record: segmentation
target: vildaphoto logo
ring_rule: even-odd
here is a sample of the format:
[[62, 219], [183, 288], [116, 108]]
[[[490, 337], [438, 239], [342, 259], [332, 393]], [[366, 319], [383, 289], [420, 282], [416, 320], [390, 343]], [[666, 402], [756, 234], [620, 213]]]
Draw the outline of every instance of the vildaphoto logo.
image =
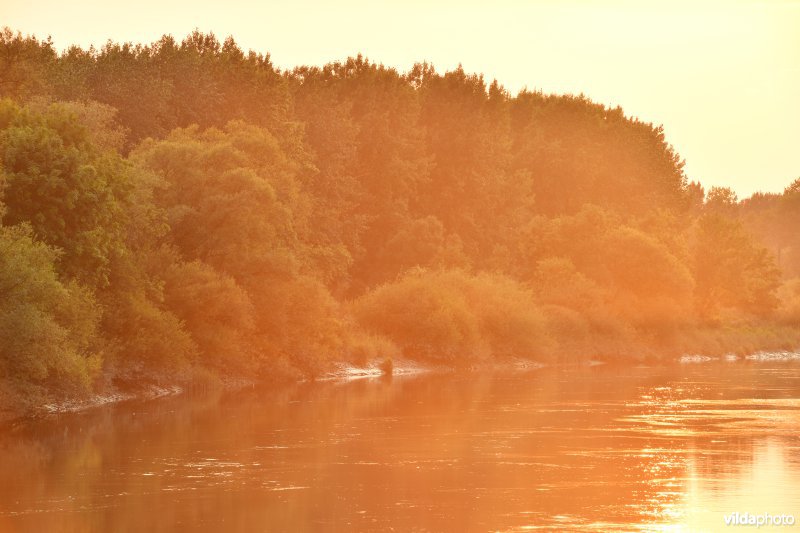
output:
[[754, 514], [747, 512], [741, 513], [735, 512], [724, 516], [725, 526], [753, 526], [757, 527], [766, 526], [792, 526], [796, 523], [794, 516], [789, 514], [770, 514], [768, 513]]

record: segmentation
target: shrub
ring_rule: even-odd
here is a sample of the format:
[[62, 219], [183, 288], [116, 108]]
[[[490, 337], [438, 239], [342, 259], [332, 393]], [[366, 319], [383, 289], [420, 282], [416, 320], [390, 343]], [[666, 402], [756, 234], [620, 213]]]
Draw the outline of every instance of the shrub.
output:
[[544, 318], [536, 306], [531, 291], [507, 277], [495, 274], [472, 275], [461, 270], [434, 270], [413, 269], [393, 283], [386, 283], [353, 302], [355, 315], [364, 328], [387, 337], [397, 344], [405, 355], [414, 358], [458, 364], [467, 364], [491, 357], [518, 357], [541, 358], [550, 351], [551, 341], [544, 331]]

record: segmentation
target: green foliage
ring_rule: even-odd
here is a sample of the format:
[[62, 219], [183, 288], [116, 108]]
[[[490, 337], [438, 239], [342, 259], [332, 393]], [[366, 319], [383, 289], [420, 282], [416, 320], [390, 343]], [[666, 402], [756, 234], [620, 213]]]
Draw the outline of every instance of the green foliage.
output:
[[352, 276], [357, 292], [375, 282], [384, 280], [396, 274], [391, 265], [379, 264], [382, 244], [404, 229], [413, 218], [412, 209], [423, 193], [421, 187], [428, 179], [430, 159], [425, 150], [424, 133], [420, 125], [420, 103], [414, 90], [396, 70], [374, 64], [360, 56], [320, 68], [300, 67], [288, 75], [295, 101], [297, 116], [306, 123], [307, 140], [320, 173], [309, 182], [309, 191], [315, 199], [316, 212], [323, 222], [329, 243], [343, 243], [353, 260]]
[[[103, 329], [112, 340], [110, 362], [120, 376], [131, 381], [165, 372], [185, 371], [189, 362], [193, 360], [198, 349], [194, 340], [184, 329], [180, 320], [143, 291], [139, 290], [134, 292], [124, 292], [107, 298], [103, 324]], [[172, 379], [179, 379], [180, 375], [175, 375]]]
[[532, 293], [508, 277], [486, 274], [472, 275], [460, 270], [446, 270], [430, 271], [418, 269], [410, 271], [396, 282], [383, 285], [358, 299], [354, 304], [354, 311], [361, 324], [368, 330], [387, 337], [395, 343], [410, 357], [461, 365], [485, 359], [491, 356], [541, 359], [549, 353], [552, 346], [544, 330], [544, 318], [536, 306]]
[[202, 364], [223, 371], [230, 370], [234, 367], [246, 371], [253, 356], [254, 307], [247, 293], [231, 278], [217, 272], [211, 267], [199, 261], [188, 263], [174, 263], [165, 274], [164, 300], [166, 306], [180, 319], [198, 347]]
[[73, 283], [62, 283], [54, 269], [59, 252], [39, 241], [35, 240], [28, 226], [0, 227], [0, 343], [0, 381], [19, 389], [28, 391], [32, 388], [47, 387], [52, 391], [83, 393], [88, 392], [100, 367], [102, 353], [95, 337], [100, 312], [90, 293]]
[[[507, 228], [516, 227], [531, 215], [531, 174], [525, 170], [516, 170], [511, 167], [511, 139], [509, 119], [509, 97], [497, 83], [487, 87], [481, 76], [468, 75], [461, 68], [441, 75], [435, 74], [432, 69], [418, 67], [409, 76], [418, 84], [422, 107], [421, 122], [427, 133], [426, 141], [434, 160], [430, 178], [419, 200], [426, 213], [436, 215], [443, 223], [446, 229], [459, 235], [468, 253], [475, 258], [489, 258], [494, 247], [508, 240]], [[482, 223], [491, 220], [491, 224]]]
[[0, 395], [89, 391], [95, 382], [198, 378], [207, 383], [220, 374], [266, 378], [321, 375], [334, 360], [391, 362], [405, 356], [464, 366], [495, 358], [572, 359], [602, 356], [635, 358], [700, 350], [747, 349], [797, 338], [797, 283], [780, 279], [779, 266], [788, 280], [800, 273], [800, 179], [780, 194], [761, 194], [740, 202], [730, 189], [689, 184], [680, 157], [666, 141], [663, 130], [580, 96], [551, 96], [524, 91], [516, 96], [460, 68], [441, 74], [425, 63], [404, 74], [361, 57], [279, 73], [266, 56], [244, 52], [233, 42], [195, 31], [180, 43], [168, 35], [149, 45], [110, 42], [100, 50], [72, 47], [59, 55], [50, 43], [4, 30], [0, 36], [0, 341]]
[[602, 285], [611, 287], [614, 292], [614, 305], [629, 323], [638, 326], [648, 326], [652, 328], [665, 328], [676, 322], [683, 322], [691, 311], [694, 282], [689, 269], [653, 237], [635, 229], [622, 226], [611, 232], [603, 242], [604, 254], [598, 258], [609, 279]]
[[780, 274], [767, 250], [754, 242], [737, 220], [713, 213], [699, 217], [695, 231], [694, 254], [694, 273], [697, 303], [700, 313], [704, 316], [714, 316], [719, 306], [729, 306], [745, 312], [763, 315], [774, 310], [778, 304], [775, 292], [780, 283]]
[[537, 299], [544, 303], [587, 313], [602, 312], [606, 304], [607, 293], [595, 282], [576, 270], [572, 262], [568, 259], [561, 257], [551, 257], [539, 261], [532, 279]]
[[69, 106], [54, 104], [41, 114], [17, 106], [8, 99], [0, 102], [0, 165], [5, 175], [5, 224], [29, 223], [38, 238], [64, 251], [59, 263], [61, 272], [95, 287], [108, 284], [109, 265], [113, 255], [123, 253], [122, 235], [129, 184], [129, 165], [115, 153], [98, 151], [91, 143], [91, 135]]
[[175, 131], [162, 141], [146, 140], [133, 155], [134, 160], [163, 177], [165, 187], [157, 201], [166, 212], [172, 239], [183, 254], [191, 260], [198, 259], [231, 276], [245, 286], [257, 285], [261, 276], [291, 275], [300, 269], [298, 256], [307, 252], [302, 241], [310, 207], [306, 198], [301, 195], [301, 175], [306, 169], [301, 162], [294, 161], [284, 152], [275, 137], [266, 130], [240, 123], [230, 123], [224, 131], [213, 129], [201, 131], [196, 127]]
[[[94, 104], [48, 104], [41, 102], [23, 107], [4, 99], [0, 104], [0, 156], [2, 162], [5, 204], [3, 224], [12, 228], [28, 224], [37, 239], [58, 250], [51, 259], [57, 281], [97, 303], [93, 314], [96, 328], [78, 330], [78, 319], [87, 313], [75, 308], [76, 322], [68, 326], [64, 335], [82, 333], [83, 345], [104, 346], [107, 365], [122, 369], [184, 365], [195, 350], [193, 341], [183, 330], [181, 322], [162, 306], [158, 279], [146, 271], [144, 262], [162, 232], [160, 217], [152, 203], [152, 192], [157, 183], [151, 176], [132, 166], [113, 150], [119, 146], [121, 135], [113, 123], [111, 110]], [[52, 357], [72, 366], [70, 352], [53, 351]], [[65, 298], [64, 305], [77, 305], [74, 298]], [[42, 360], [41, 365], [54, 366]]]
[[666, 141], [662, 128], [626, 117], [620, 108], [610, 109], [590, 101], [584, 96], [559, 96], [523, 91], [512, 102], [511, 116], [514, 162], [514, 167], [528, 171], [534, 178], [532, 183], [538, 211], [550, 215], [576, 212], [588, 203], [598, 204], [618, 212], [642, 214], [657, 205], [680, 211], [689, 205], [687, 182], [679, 156]]
[[785, 281], [778, 293], [780, 304], [780, 317], [782, 321], [794, 326], [800, 326], [800, 277]]
[[180, 43], [168, 35], [147, 46], [109, 42], [99, 50], [72, 47], [62, 54], [57, 54], [51, 42], [15, 34], [6, 27], [0, 35], [0, 69], [4, 74], [0, 88], [0, 97], [6, 96], [21, 100], [41, 96], [68, 101], [93, 100], [118, 109], [120, 122], [129, 130], [128, 148], [146, 137], [161, 137], [177, 127], [196, 123], [205, 126], [221, 126], [233, 119], [244, 119], [263, 126], [284, 128], [290, 107], [289, 94], [284, 80], [275, 70], [268, 57], [253, 52], [244, 53], [231, 38], [221, 42], [213, 35], [195, 31]]
[[735, 216], [738, 205], [738, 198], [736, 194], [732, 189], [725, 187], [717, 187], [715, 186], [707, 193], [704, 206], [707, 211], [730, 216]]
[[438, 219], [432, 216], [410, 220], [393, 235], [380, 246], [371, 265], [373, 269], [368, 280], [371, 284], [393, 278], [412, 267], [442, 267], [467, 266], [469, 262], [463, 251], [461, 239], [456, 234], [446, 234], [444, 227]]
[[739, 212], [743, 225], [763, 243], [770, 251], [779, 267], [787, 279], [800, 276], [800, 234], [797, 230], [800, 225], [800, 179], [796, 179], [784, 190], [783, 194], [763, 193], [758, 193], [740, 203]]
[[31, 36], [23, 36], [20, 32], [14, 33], [10, 28], [6, 27], [0, 31], [0, 70], [3, 74], [0, 78], [0, 98], [8, 97], [22, 100], [48, 91], [49, 73], [57, 59], [57, 53], [50, 39], [42, 42]]
[[261, 373], [267, 375], [273, 372], [272, 364], [275, 359], [287, 359], [306, 376], [314, 377], [320, 374], [329, 362], [343, 358], [347, 334], [344, 317], [340, 305], [321, 282], [308, 276], [299, 276], [291, 279], [272, 280], [250, 290], [251, 299], [256, 303], [255, 316], [256, 330], [258, 334], [257, 346], [262, 358], [258, 361]]

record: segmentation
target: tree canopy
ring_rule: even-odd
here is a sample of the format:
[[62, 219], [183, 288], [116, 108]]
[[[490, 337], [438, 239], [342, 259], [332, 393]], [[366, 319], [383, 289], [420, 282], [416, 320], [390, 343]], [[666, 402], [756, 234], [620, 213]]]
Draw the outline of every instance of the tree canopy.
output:
[[456, 365], [511, 358], [557, 361], [583, 357], [634, 359], [686, 352], [746, 349], [735, 329], [770, 332], [746, 345], [765, 347], [799, 338], [797, 277], [800, 273], [800, 179], [782, 193], [739, 200], [731, 189], [713, 188], [707, 193], [684, 174], [683, 162], [660, 128], [579, 96], [524, 91], [516, 95], [461, 68], [442, 73], [423, 63], [403, 73], [360, 56], [322, 66], [302, 66], [281, 73], [266, 55], [242, 51], [234, 41], [195, 31], [180, 42], [167, 35], [149, 45], [109, 42], [100, 49], [56, 51], [51, 43], [4, 29], [0, 43], [0, 369], [21, 396], [88, 393], [112, 382], [241, 378], [264, 379], [319, 375], [332, 362], [403, 356]]

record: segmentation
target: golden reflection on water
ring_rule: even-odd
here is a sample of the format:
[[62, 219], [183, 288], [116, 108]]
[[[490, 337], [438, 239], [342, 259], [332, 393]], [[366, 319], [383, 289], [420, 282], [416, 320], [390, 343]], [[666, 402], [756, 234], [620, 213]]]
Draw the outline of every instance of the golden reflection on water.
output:
[[204, 396], [124, 405], [83, 414], [23, 424], [0, 432], [0, 532], [33, 531], [437, 531], [517, 531], [560, 530], [630, 531], [717, 531], [726, 529], [723, 517], [732, 512], [800, 514], [800, 383], [796, 363], [724, 363], [646, 368], [600, 367], [538, 370], [520, 375], [445, 374], [399, 379], [298, 385], [275, 392], [247, 391], [218, 397]]

